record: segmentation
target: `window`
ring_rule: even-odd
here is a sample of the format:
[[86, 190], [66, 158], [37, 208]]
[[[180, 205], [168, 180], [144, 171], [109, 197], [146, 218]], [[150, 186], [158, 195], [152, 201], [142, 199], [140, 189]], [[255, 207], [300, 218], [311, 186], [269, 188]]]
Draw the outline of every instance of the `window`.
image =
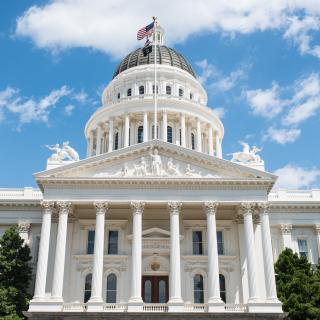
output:
[[192, 101], [193, 97], [193, 94], [191, 92], [190, 94], [190, 98]]
[[220, 296], [222, 300], [226, 303], [226, 294], [225, 277], [221, 274], [219, 274], [219, 278], [220, 290]]
[[182, 88], [179, 88], [179, 97], [183, 97], [183, 95], [184, 93]]
[[171, 95], [172, 91], [171, 86], [166, 86], [166, 95]]
[[181, 129], [179, 129], [179, 135], [180, 147], [182, 144], [182, 140]]
[[143, 95], [144, 93], [144, 86], [139, 86], [139, 95]]
[[109, 274], [107, 278], [107, 284], [106, 301], [108, 303], [116, 303], [117, 289], [117, 278], [115, 274]]
[[138, 129], [138, 143], [142, 143], [143, 141], [143, 126], [139, 126]]
[[[152, 93], [154, 94], [155, 89], [154, 88], [155, 86], [153, 84], [152, 89]], [[158, 85], [156, 86], [157, 90], [157, 95], [158, 93]]]
[[132, 94], [132, 90], [130, 87], [127, 91], [127, 96], [131, 96]]
[[144, 302], [147, 303], [151, 303], [152, 301], [152, 285], [151, 280], [146, 280], [144, 283]]
[[94, 252], [94, 246], [95, 232], [94, 230], [90, 230], [88, 231], [87, 248], [87, 254], [93, 254]]
[[91, 295], [92, 276], [92, 274], [87, 274], [86, 278], [85, 279], [84, 299], [84, 303], [85, 303], [90, 299]]
[[203, 281], [203, 276], [199, 274], [195, 275], [193, 280], [194, 284], [194, 303], [204, 303], [204, 298]]
[[118, 254], [118, 231], [111, 231], [110, 229], [109, 233], [108, 244], [108, 254]]
[[[155, 139], [154, 132], [154, 124], [152, 127], [152, 139]], [[157, 125], [157, 139], [159, 139], [159, 128]]]
[[117, 132], [115, 133], [114, 142], [114, 150], [117, 150], [119, 147], [119, 133]]
[[120, 99], [120, 93], [117, 94], [117, 99]]
[[193, 254], [196, 255], [202, 255], [203, 253], [202, 233], [201, 231], [200, 231], [194, 231], [192, 232], [193, 250]]
[[223, 232], [221, 231], [217, 231], [217, 241], [218, 255], [223, 255], [224, 253], [223, 238]]
[[39, 235], [35, 237], [34, 240], [34, 262], [37, 262], [38, 261], [39, 251], [40, 241], [40, 237]]
[[192, 150], [195, 150], [195, 137], [194, 133], [191, 133], [191, 144]]
[[172, 143], [173, 141], [173, 131], [171, 126], [167, 126], [167, 142]]
[[306, 239], [298, 239], [298, 245], [299, 253], [300, 257], [303, 257], [308, 258], [308, 254], [307, 241]]

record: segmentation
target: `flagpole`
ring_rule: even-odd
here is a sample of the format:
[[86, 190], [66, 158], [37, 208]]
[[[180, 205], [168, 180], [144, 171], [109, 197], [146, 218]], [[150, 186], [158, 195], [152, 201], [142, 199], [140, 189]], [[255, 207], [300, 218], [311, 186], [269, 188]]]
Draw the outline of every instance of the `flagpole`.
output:
[[156, 69], [157, 61], [157, 18], [155, 17], [153, 17], [154, 23], [154, 66], [154, 139], [155, 139], [159, 138], [157, 136], [157, 67]]

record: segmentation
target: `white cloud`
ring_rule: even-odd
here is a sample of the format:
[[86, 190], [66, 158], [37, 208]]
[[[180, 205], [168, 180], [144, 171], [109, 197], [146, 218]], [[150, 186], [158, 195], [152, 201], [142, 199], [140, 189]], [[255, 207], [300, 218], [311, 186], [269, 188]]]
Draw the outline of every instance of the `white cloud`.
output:
[[245, 95], [248, 102], [253, 113], [253, 114], [261, 116], [268, 118], [272, 118], [279, 114], [282, 110], [286, 103], [286, 102], [280, 99], [279, 94], [279, 88], [277, 84], [273, 83], [271, 89], [262, 90], [264, 89], [249, 90], [245, 91]]
[[277, 170], [273, 173], [279, 177], [275, 185], [274, 189], [281, 188], [297, 189], [304, 188], [311, 188], [317, 181], [320, 177], [320, 169], [314, 168], [307, 169], [297, 166], [289, 164]]
[[72, 99], [82, 104], [86, 104], [84, 103], [88, 102], [88, 94], [82, 90], [83, 91], [81, 91], [77, 93], [73, 94]]
[[64, 110], [65, 114], [69, 116], [72, 115], [73, 111], [75, 108], [75, 106], [70, 104], [66, 106], [65, 105]]
[[295, 141], [300, 135], [302, 130], [293, 128], [291, 129], [282, 129], [284, 128], [277, 129], [273, 127], [270, 127], [267, 132], [267, 133], [264, 138], [269, 139], [283, 145], [287, 143], [291, 143]]
[[221, 119], [222, 118], [223, 118], [226, 112], [225, 108], [221, 107], [217, 108], [215, 108], [212, 110], [217, 116], [217, 117]]
[[[267, 1], [255, 0], [228, 1], [222, 0], [198, 0], [195, 6], [194, 0], [162, 0], [161, 4], [144, 0], [135, 1], [123, 0], [53, 0], [42, 6], [32, 6], [17, 19], [16, 35], [30, 37], [39, 48], [46, 48], [56, 51], [79, 47], [86, 47], [99, 50], [117, 57], [122, 56], [136, 46], [136, 31], [151, 20], [151, 16], [156, 12], [162, 24], [167, 31], [168, 43], [175, 43], [183, 41], [191, 35], [206, 32], [220, 32], [231, 35], [239, 33], [246, 34], [258, 31], [273, 30], [279, 30], [286, 32], [285, 39], [291, 39], [299, 46], [299, 50], [303, 53], [315, 54], [319, 49], [316, 44], [311, 48], [312, 36], [311, 31], [318, 30], [316, 19], [320, 16], [319, 3], [314, 0], [271, 0]], [[308, 36], [309, 49], [302, 50], [303, 37]]]
[[200, 83], [204, 85], [207, 81], [209, 79], [212, 77], [216, 77], [218, 75], [218, 71], [216, 67], [212, 64], [208, 63], [207, 59], [202, 59], [204, 60], [198, 61], [195, 64], [201, 69], [201, 73], [197, 77]]
[[215, 89], [219, 92], [225, 92], [230, 90], [235, 87], [238, 82], [243, 79], [247, 77], [247, 72], [246, 68], [243, 67], [231, 72], [229, 76], [223, 77], [214, 82], [211, 87]]

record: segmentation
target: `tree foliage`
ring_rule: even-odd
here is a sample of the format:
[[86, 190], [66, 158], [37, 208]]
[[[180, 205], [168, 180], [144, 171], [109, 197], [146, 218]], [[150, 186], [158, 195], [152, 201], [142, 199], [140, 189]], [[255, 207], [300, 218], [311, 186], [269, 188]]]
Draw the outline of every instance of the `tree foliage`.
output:
[[26, 245], [19, 235], [16, 224], [8, 228], [0, 240], [0, 319], [13, 320], [24, 319], [22, 312], [27, 309], [28, 302], [30, 297], [27, 291], [31, 277], [31, 268], [29, 265], [29, 261], [31, 260], [30, 249], [28, 245]]
[[286, 248], [280, 255], [275, 265], [276, 279], [278, 295], [283, 304], [283, 310], [289, 313], [289, 318], [292, 320], [320, 320], [320, 270], [319, 265], [315, 271], [305, 257], [300, 257], [290, 249]]

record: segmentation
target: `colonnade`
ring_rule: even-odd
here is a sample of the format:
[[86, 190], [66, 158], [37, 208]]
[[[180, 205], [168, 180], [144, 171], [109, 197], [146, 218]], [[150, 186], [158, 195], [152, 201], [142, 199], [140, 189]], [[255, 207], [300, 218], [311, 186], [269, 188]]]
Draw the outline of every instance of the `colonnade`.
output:
[[[224, 312], [224, 304], [220, 298], [218, 254], [216, 232], [216, 215], [218, 206], [218, 202], [202, 202], [207, 218], [207, 232], [208, 258], [207, 267], [208, 277], [207, 281], [208, 295], [208, 312]], [[181, 292], [180, 243], [180, 215], [182, 203], [177, 201], [166, 203], [170, 216], [170, 269], [169, 312], [183, 311], [184, 304]], [[142, 259], [142, 217], [145, 205], [144, 201], [132, 201], [130, 205], [132, 214], [132, 231], [131, 282], [130, 297], [128, 303], [128, 311], [138, 312], [143, 310], [143, 303], [141, 295]], [[104, 238], [106, 215], [108, 208], [108, 202], [99, 201], [93, 203], [96, 211], [96, 221], [92, 279], [92, 292], [91, 297], [87, 304], [87, 311], [103, 311], [102, 285], [103, 279]], [[58, 310], [63, 302], [63, 288], [68, 216], [72, 210], [72, 202], [60, 201], [55, 204], [59, 210], [59, 217], [55, 255], [52, 289], [50, 300], [51, 304], [51, 311]], [[246, 202], [241, 204], [241, 210], [243, 218], [249, 292], [248, 304], [262, 303], [258, 293], [257, 266], [252, 214], [257, 207], [257, 203]], [[55, 203], [50, 201], [42, 201], [43, 212], [40, 245], [34, 297], [30, 305], [31, 310], [38, 300], [45, 302], [48, 298], [45, 294], [49, 250], [51, 219]], [[268, 203], [259, 203], [262, 238], [263, 261], [264, 265], [267, 302], [277, 304], [281, 306], [277, 298], [274, 272], [268, 211], [269, 209]]]
[[[168, 138], [168, 126], [172, 124], [168, 122], [168, 111], [164, 110], [158, 116], [159, 121], [158, 126], [159, 133], [158, 137], [163, 141], [175, 143], [185, 147], [193, 148], [199, 152], [203, 152], [222, 158], [221, 137], [219, 131], [215, 128], [210, 123], [206, 123], [199, 118], [189, 117], [184, 113], [180, 113], [179, 120], [173, 120], [179, 132], [176, 131], [171, 138], [171, 142]], [[138, 142], [145, 142], [153, 138], [149, 133], [152, 135], [153, 127], [153, 118], [154, 114], [151, 112], [144, 112], [142, 116], [127, 113], [122, 117], [121, 124], [115, 130], [116, 122], [113, 116], [104, 123], [99, 123], [95, 129], [90, 131], [88, 139], [88, 148], [87, 152], [88, 156], [98, 155], [107, 152], [112, 152], [115, 148], [115, 135], [118, 131], [118, 148], [123, 147], [127, 147], [131, 144], [138, 143], [137, 133], [134, 132], [132, 123], [140, 123], [143, 128], [143, 141]], [[175, 135], [175, 140], [172, 139]]]

